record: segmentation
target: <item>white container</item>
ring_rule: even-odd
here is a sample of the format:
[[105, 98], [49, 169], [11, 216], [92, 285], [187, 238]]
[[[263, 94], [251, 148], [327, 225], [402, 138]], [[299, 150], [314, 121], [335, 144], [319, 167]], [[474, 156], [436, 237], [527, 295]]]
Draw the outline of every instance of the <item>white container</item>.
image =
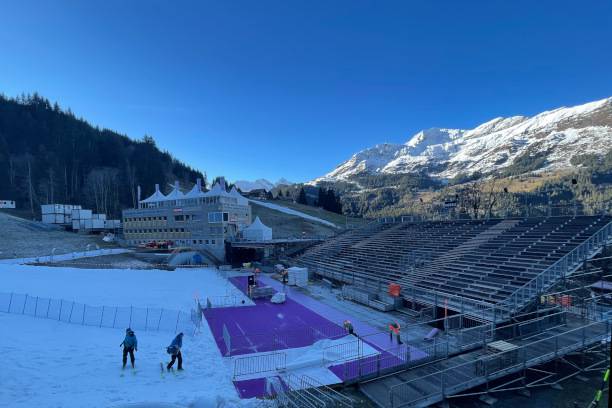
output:
[[16, 208], [15, 203], [15, 201], [11, 200], [0, 200], [0, 208], [14, 209]]
[[63, 211], [64, 215], [71, 215], [71, 210], [72, 212], [73, 206], [71, 205], [64, 205]]
[[44, 214], [43, 212], [42, 217], [42, 222], [46, 224], [54, 224], [55, 222], [55, 214], [51, 213], [52, 214]]
[[43, 215], [48, 214], [54, 214], [55, 212], [55, 205], [53, 204], [47, 204], [45, 205], [41, 205], [41, 212]]
[[80, 205], [74, 205], [73, 204], [72, 209], [80, 209], [78, 210], [82, 209], [82, 206]]
[[79, 230], [80, 228], [80, 224], [79, 220], [73, 220], [72, 222], [72, 226], [73, 230]]
[[106, 220], [106, 214], [92, 214], [92, 219], [102, 220]]
[[92, 219], [92, 210], [77, 209], [73, 209], [71, 214], [72, 218], [73, 219], [77, 219], [81, 220], [88, 219]]
[[93, 220], [91, 219], [88, 219], [84, 220], [85, 229], [93, 229]]
[[85, 229], [85, 220], [77, 220], [79, 223], [79, 229]]
[[65, 220], [63, 214], [55, 214], [55, 224], [63, 224]]
[[292, 267], [288, 269], [288, 284], [297, 286], [302, 287], [307, 286], [308, 282], [308, 268]]
[[94, 219], [92, 219], [92, 229], [104, 229], [104, 220]]

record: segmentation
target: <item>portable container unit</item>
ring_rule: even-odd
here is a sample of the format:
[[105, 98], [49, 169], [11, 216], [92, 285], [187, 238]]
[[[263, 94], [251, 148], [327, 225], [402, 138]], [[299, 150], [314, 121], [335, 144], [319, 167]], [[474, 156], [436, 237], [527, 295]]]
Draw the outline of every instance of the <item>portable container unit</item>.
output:
[[89, 229], [89, 230], [93, 229], [93, 220], [91, 219], [88, 219], [84, 220], [85, 229]]
[[55, 219], [54, 223], [57, 224], [63, 224], [65, 222], [64, 215], [65, 214], [54, 214]]
[[72, 223], [72, 229], [75, 230], [79, 230], [80, 228], [80, 221], [78, 220], [73, 220]]
[[88, 219], [92, 219], [92, 210], [80, 209], [73, 209], [72, 212], [72, 219], [84, 220]]
[[46, 224], [54, 224], [55, 222], [55, 214], [51, 213], [52, 214], [42, 214], [42, 222]]
[[105, 224], [104, 221], [105, 220], [96, 219], [92, 219], [92, 229], [104, 229]]
[[63, 211], [64, 215], [71, 215], [71, 213], [74, 207], [73, 205], [64, 205]]
[[41, 205], [41, 213], [44, 214], [52, 214], [59, 213], [60, 208], [58, 204], [44, 204], [46, 205]]
[[101, 220], [106, 220], [106, 214], [92, 214], [92, 219]]
[[120, 224], [120, 220], [104, 220], [104, 224], [106, 229], [110, 229], [119, 228]]
[[0, 200], [0, 208], [13, 209], [15, 209], [16, 208], [15, 201], [11, 200]]
[[85, 220], [75, 220], [79, 222], [79, 229], [84, 229], [86, 228], [85, 224], [86, 224]]
[[307, 286], [308, 282], [308, 268], [290, 267], [292, 268], [288, 268], [288, 284], [297, 286], [302, 287]]

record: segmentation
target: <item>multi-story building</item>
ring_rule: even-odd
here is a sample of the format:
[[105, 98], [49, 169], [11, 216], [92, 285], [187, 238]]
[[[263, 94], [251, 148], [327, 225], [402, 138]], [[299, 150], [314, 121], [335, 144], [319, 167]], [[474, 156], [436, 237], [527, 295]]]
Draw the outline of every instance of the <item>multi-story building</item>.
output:
[[213, 255], [219, 260], [225, 260], [225, 242], [234, 239], [240, 231], [251, 223], [251, 208], [247, 199], [233, 187], [229, 193], [221, 183], [215, 184], [209, 192], [203, 192], [200, 179], [188, 193], [182, 193], [177, 181], [169, 195], [164, 195], [156, 184], [154, 194], [139, 202], [139, 208], [122, 210], [124, 238], [130, 246], [153, 241], [171, 240], [178, 246], [186, 246], [205, 250]]

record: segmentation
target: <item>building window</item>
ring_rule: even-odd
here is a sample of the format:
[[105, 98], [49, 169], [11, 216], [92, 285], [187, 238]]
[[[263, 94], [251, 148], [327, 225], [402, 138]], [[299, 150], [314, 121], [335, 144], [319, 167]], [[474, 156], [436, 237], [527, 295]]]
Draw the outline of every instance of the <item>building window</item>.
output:
[[222, 222], [223, 217], [221, 212], [212, 212], [208, 213], [208, 222], [211, 223], [215, 223]]
[[223, 221], [226, 222], [229, 220], [229, 214], [226, 212], [224, 212], [223, 215]]
[[212, 239], [214, 240], [211, 240], [211, 244], [214, 245], [216, 244], [216, 240]]

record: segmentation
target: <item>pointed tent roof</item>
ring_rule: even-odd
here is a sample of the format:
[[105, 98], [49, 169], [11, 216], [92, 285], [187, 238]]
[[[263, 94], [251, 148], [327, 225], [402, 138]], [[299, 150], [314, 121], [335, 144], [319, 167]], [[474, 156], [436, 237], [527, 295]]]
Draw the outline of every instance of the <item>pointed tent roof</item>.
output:
[[230, 195], [233, 197], [237, 198], [239, 204], [246, 205], [248, 204], [248, 199], [242, 196], [237, 190], [235, 186], [233, 186], [230, 192]]
[[204, 193], [204, 196], [209, 197], [218, 196], [233, 197], [231, 194], [226, 191], [224, 187], [222, 187], [220, 183], [215, 183], [209, 192]]
[[206, 195], [205, 194], [202, 190], [201, 184], [201, 180], [199, 179], [198, 178], [196, 183], [190, 191], [184, 195], [184, 198], [196, 198], [203, 197]]
[[181, 199], [185, 198], [185, 196], [180, 190], [176, 184], [175, 185], [172, 191], [166, 196], [165, 200], [174, 200]]
[[255, 220], [247, 227], [246, 226], [245, 230], [271, 230], [271, 228], [262, 223], [259, 217], [257, 216]]
[[155, 184], [155, 191], [152, 195], [145, 199], [140, 201], [140, 203], [149, 203], [162, 201], [166, 199], [166, 196], [162, 193], [160, 192], [159, 188], [159, 184]]

